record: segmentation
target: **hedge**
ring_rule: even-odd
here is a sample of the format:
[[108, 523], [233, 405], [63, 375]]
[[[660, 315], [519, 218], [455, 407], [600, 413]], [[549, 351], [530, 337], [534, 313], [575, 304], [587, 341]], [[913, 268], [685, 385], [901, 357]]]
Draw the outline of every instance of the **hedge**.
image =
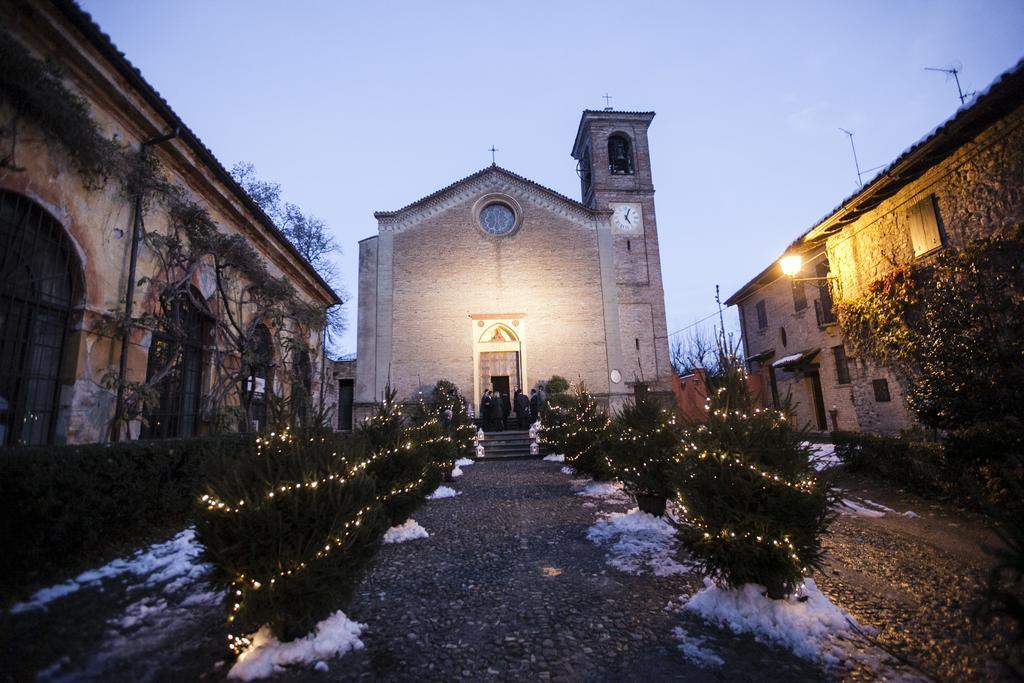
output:
[[112, 445], [108, 444], [16, 448], [0, 453], [0, 497], [3, 507], [0, 529], [0, 597], [4, 598], [54, 574], [74, 569], [84, 561], [101, 560], [113, 550], [131, 547], [188, 520], [205, 479], [204, 462], [215, 453], [243, 455], [252, 439], [238, 434], [181, 440], [135, 441]]
[[866, 434], [835, 431], [832, 435], [836, 455], [850, 471], [871, 473], [924, 494], [944, 496], [953, 493], [952, 489], [958, 482], [959, 476], [954, 476], [943, 444], [891, 438]]

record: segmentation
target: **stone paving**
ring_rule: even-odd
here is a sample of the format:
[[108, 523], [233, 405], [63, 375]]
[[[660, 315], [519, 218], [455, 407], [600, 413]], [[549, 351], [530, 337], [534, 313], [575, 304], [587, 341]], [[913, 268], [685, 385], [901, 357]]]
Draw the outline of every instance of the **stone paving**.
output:
[[[292, 670], [278, 680], [570, 680], [574, 681], [691, 680], [822, 680], [830, 675], [786, 652], [722, 630], [666, 606], [702, 587], [694, 573], [661, 577], [624, 573], [606, 564], [606, 548], [587, 542], [585, 533], [602, 512], [626, 510], [626, 499], [588, 499], [575, 495], [560, 464], [531, 460], [482, 462], [463, 468], [458, 497], [427, 502], [414, 516], [431, 537], [382, 548], [345, 613], [368, 626], [362, 637], [366, 648], [328, 662], [329, 671]], [[1013, 650], [1014, 634], [1007, 624], [972, 618], [973, 601], [988, 569], [983, 547], [994, 540], [981, 518], [923, 501], [872, 481], [841, 475], [844, 497], [862, 501], [868, 497], [894, 510], [881, 517], [839, 516], [824, 540], [829, 556], [826, 573], [814, 575], [821, 589], [862, 623], [878, 628], [875, 644], [905, 662], [894, 674], [938, 680], [1013, 680], [1003, 661]], [[111, 581], [100, 590], [83, 590], [54, 602], [47, 609], [16, 616], [0, 613], [0, 681], [43, 680], [160, 681], [221, 680], [227, 670], [224, 617], [216, 600], [194, 601], [199, 584], [173, 596]], [[725, 660], [721, 669], [703, 669], [683, 657], [672, 632], [679, 625]], [[860, 669], [841, 674], [848, 679], [880, 679], [879, 671]], [[127, 614], [137, 614], [139, 624], [117, 627]], [[168, 604], [150, 614], [147, 607], [166, 598]], [[909, 509], [921, 515], [913, 520], [900, 514]]]
[[[330, 663], [329, 679], [392, 680], [816, 680], [824, 676], [818, 669], [788, 654], [664, 609], [669, 601], [701, 587], [698, 575], [661, 577], [627, 575], [606, 565], [604, 550], [586, 540], [586, 530], [595, 522], [598, 510], [625, 509], [608, 502], [585, 508], [587, 499], [574, 495], [558, 464], [534, 460], [483, 462], [464, 468], [465, 474], [454, 487], [463, 492], [459, 497], [429, 502], [413, 517], [432, 534], [430, 538], [384, 547], [346, 614], [369, 625], [362, 638], [367, 648]], [[701, 669], [683, 658], [672, 635], [673, 627], [685, 624], [689, 632], [701, 635], [726, 662], [720, 670]], [[307, 671], [282, 676], [284, 680], [322, 681], [325, 675]]]

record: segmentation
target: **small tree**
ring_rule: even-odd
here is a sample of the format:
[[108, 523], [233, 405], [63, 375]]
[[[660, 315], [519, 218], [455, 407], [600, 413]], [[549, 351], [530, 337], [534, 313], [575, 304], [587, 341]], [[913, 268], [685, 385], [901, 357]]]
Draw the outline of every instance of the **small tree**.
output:
[[679, 532], [706, 573], [731, 586], [753, 583], [764, 585], [769, 597], [779, 599], [794, 590], [804, 574], [822, 564], [821, 538], [833, 516], [830, 511], [833, 497], [825, 480], [815, 476], [802, 434], [792, 429], [784, 411], [763, 409], [754, 404], [747, 387], [747, 376], [741, 361], [720, 348], [720, 362], [724, 372], [721, 385], [710, 395], [708, 422], [688, 427], [678, 485]]
[[207, 464], [209, 479], [196, 524], [205, 559], [213, 565], [212, 581], [225, 591], [225, 605], [234, 635], [230, 643], [236, 653], [248, 645], [246, 635], [266, 623], [281, 640], [299, 638], [330, 613], [343, 607], [377, 548], [384, 529], [384, 518], [373, 479], [365, 474], [365, 465], [349, 451], [347, 443], [334, 434], [284, 432], [265, 439], [261, 437], [227, 454], [219, 454]]
[[550, 451], [564, 454], [566, 462], [578, 472], [599, 481], [612, 479], [612, 472], [608, 464], [605, 450], [610, 422], [604, 411], [581, 382], [572, 393], [560, 394], [560, 400], [547, 403], [542, 421], [540, 440]]
[[[430, 471], [437, 453], [425, 443], [433, 431], [435, 436], [444, 436], [438, 428], [438, 420], [426, 410], [422, 417], [420, 425], [410, 425], [401, 404], [395, 401], [396, 393], [388, 383], [385, 388], [383, 399], [372, 418], [358, 426], [355, 435], [361, 457], [367, 464], [366, 470], [377, 482], [380, 502], [389, 525], [393, 526], [405, 522], [413, 511], [423, 502], [428, 486], [437, 484]], [[430, 443], [440, 446], [439, 442]]]
[[636, 497], [643, 511], [661, 515], [664, 511], [665, 501], [674, 497], [679, 481], [677, 471], [680, 465], [683, 430], [677, 422], [675, 413], [646, 391], [646, 387], [639, 386], [634, 402], [625, 406], [613, 420], [607, 444], [608, 462], [611, 471], [624, 485], [627, 491]]

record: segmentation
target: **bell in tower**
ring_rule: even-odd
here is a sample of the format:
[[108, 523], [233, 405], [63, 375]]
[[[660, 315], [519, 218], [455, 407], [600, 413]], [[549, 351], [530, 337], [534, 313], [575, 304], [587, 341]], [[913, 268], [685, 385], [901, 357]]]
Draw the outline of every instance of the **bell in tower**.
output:
[[609, 172], [618, 175], [631, 175], [633, 172], [633, 166], [632, 157], [629, 140], [623, 135], [611, 135], [608, 142]]

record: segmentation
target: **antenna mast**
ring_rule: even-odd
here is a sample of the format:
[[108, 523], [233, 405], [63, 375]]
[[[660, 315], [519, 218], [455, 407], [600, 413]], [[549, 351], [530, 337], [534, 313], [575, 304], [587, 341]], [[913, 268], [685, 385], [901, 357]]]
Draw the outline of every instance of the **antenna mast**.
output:
[[961, 105], [965, 103], [966, 99], [974, 94], [973, 91], [964, 95], [959, 81], [958, 74], [960, 69], [956, 68], [945, 68], [925, 67], [925, 70], [929, 71], [942, 72], [953, 76], [956, 84]]
[[839, 130], [846, 134], [849, 137], [857, 174], [858, 185], [863, 187], [862, 176], [862, 172], [859, 166], [859, 162], [854, 143], [854, 132], [844, 129], [840, 127]]

